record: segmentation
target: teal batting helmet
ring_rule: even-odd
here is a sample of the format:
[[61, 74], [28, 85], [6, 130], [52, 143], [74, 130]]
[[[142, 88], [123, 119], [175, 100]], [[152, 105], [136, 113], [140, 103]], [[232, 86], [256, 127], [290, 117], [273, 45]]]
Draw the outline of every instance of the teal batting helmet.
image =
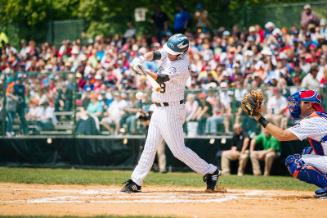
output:
[[167, 43], [164, 44], [164, 47], [163, 47], [166, 52], [172, 55], [177, 55], [184, 54], [188, 49], [189, 45], [189, 41], [187, 37], [183, 34], [175, 34], [169, 38], [167, 42]]

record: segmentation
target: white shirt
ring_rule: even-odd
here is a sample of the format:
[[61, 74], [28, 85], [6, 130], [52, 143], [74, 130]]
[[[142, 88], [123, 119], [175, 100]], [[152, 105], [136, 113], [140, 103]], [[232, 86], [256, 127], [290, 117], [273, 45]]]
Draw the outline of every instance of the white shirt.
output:
[[186, 83], [190, 75], [188, 67], [189, 67], [189, 60], [187, 55], [184, 55], [179, 59], [175, 61], [171, 61], [169, 60], [167, 52], [160, 50], [161, 56], [161, 63], [159, 67], [158, 74], [164, 74], [169, 76], [170, 80], [161, 85], [165, 89], [162, 89], [162, 93], [158, 92], [153, 92], [152, 97], [153, 101], [158, 102], [178, 102], [184, 98], [184, 94]]
[[220, 100], [224, 106], [226, 108], [230, 108], [231, 103], [231, 99], [230, 94], [234, 94], [229, 92], [231, 91], [222, 90], [224, 91], [221, 91], [219, 96]]
[[308, 89], [319, 90], [320, 86], [319, 81], [317, 79], [313, 78], [313, 77], [310, 73], [308, 74], [304, 77], [302, 81], [301, 86], [304, 89]]
[[267, 105], [267, 112], [270, 114], [277, 114], [287, 107], [288, 103], [287, 99], [285, 97], [281, 96], [278, 98], [275, 96], [273, 96], [268, 100]]
[[107, 110], [108, 114], [109, 112], [109, 117], [115, 119], [120, 119], [121, 117], [124, 113], [124, 109], [128, 106], [128, 102], [125, 100], [119, 100], [121, 101], [114, 100], [110, 105]]
[[30, 107], [28, 113], [26, 114], [27, 116], [40, 117], [40, 115], [42, 112], [42, 108], [38, 106], [36, 107]]
[[317, 154], [327, 156], [327, 114], [325, 113], [321, 113], [324, 115], [317, 115], [317, 113], [313, 113], [313, 114], [306, 118], [301, 120], [298, 124], [292, 127], [288, 128], [288, 130], [298, 137], [298, 139], [302, 141], [303, 140], [307, 138], [315, 140], [317, 142], [312, 142], [310, 143], [313, 148], [315, 154]]
[[247, 94], [247, 90], [245, 89], [235, 89], [234, 95], [236, 100], [240, 102], [242, 101], [243, 97]]
[[56, 118], [54, 114], [54, 108], [49, 106], [45, 108], [43, 107], [40, 108], [40, 116], [41, 114], [39, 121], [44, 122], [48, 121], [50, 119], [53, 124], [56, 124], [57, 122]]
[[185, 104], [186, 113], [187, 117], [193, 117], [197, 110], [198, 110], [199, 104], [198, 102], [194, 100], [192, 103], [189, 101], [188, 100]]

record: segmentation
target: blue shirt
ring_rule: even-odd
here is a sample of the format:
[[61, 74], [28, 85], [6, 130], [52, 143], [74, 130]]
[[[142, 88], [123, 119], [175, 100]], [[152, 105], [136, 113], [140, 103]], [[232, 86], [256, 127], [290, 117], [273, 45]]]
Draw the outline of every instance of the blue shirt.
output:
[[99, 101], [98, 100], [95, 104], [91, 101], [88, 106], [87, 108], [87, 112], [93, 114], [98, 112], [102, 112], [103, 110], [102, 103]]
[[190, 14], [186, 11], [182, 11], [178, 12], [175, 16], [174, 23], [174, 29], [181, 29], [185, 28], [185, 25], [188, 20], [192, 18], [191, 17]]

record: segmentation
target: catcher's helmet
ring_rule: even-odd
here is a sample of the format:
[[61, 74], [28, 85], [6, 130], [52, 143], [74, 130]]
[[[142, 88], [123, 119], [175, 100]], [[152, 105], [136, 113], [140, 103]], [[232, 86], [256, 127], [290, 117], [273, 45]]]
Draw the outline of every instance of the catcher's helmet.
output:
[[300, 118], [301, 111], [300, 104], [301, 101], [306, 102], [310, 102], [314, 104], [312, 105], [315, 111], [322, 112], [324, 111], [323, 107], [321, 105], [321, 98], [317, 91], [311, 90], [304, 90], [295, 93], [288, 98], [288, 102], [289, 102], [288, 106], [290, 113], [293, 118], [298, 119]]
[[165, 43], [163, 47], [166, 52], [172, 55], [177, 55], [184, 54], [188, 49], [189, 45], [189, 41], [187, 37], [183, 34], [175, 34], [169, 38], [167, 42], [168, 43]]

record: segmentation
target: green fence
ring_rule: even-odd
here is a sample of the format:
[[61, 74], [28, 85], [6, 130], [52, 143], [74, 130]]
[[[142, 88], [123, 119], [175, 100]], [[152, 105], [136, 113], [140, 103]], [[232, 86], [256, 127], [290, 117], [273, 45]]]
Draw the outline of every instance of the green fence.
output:
[[84, 22], [85, 21], [81, 20], [76, 19], [78, 20], [73, 20], [53, 21], [49, 22], [47, 37], [47, 41], [52, 42], [55, 46], [60, 46], [64, 40], [74, 40], [79, 39], [81, 38], [81, 34], [85, 29]]
[[[210, 11], [210, 16], [213, 23], [215, 27], [222, 26], [229, 28], [236, 24], [242, 27], [247, 27], [251, 25], [258, 24], [262, 26], [267, 22], [270, 21], [274, 23], [279, 27], [290, 27], [293, 25], [300, 27], [300, 22], [301, 14], [303, 10], [303, 6], [309, 2], [304, 2], [302, 3], [283, 3], [262, 5], [250, 6], [245, 3], [242, 5], [238, 6], [238, 9], [234, 11], [230, 11], [222, 10], [224, 11], [216, 10]], [[327, 18], [327, 1], [321, 1], [317, 2], [310, 2], [313, 12], [322, 18]]]

